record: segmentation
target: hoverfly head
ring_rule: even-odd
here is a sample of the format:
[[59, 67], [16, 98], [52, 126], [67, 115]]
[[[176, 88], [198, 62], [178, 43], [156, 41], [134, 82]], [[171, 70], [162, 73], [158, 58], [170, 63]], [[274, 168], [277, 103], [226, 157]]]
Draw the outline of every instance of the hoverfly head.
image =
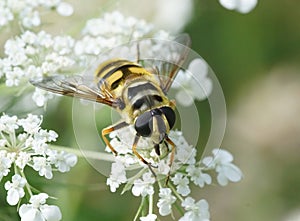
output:
[[161, 143], [169, 132], [170, 129], [174, 126], [175, 120], [175, 113], [174, 111], [171, 107], [165, 106], [157, 108], [145, 112], [138, 116], [136, 119], [134, 124], [137, 134], [144, 137], [151, 137], [154, 143], [157, 144]]

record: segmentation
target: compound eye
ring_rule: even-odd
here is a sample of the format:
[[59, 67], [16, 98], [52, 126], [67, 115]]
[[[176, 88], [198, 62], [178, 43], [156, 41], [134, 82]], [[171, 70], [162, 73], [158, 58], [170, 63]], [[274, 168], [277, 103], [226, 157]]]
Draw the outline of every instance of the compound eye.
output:
[[174, 125], [176, 120], [176, 116], [174, 110], [172, 108], [168, 107], [161, 107], [160, 109], [165, 116], [168, 122], [170, 130], [172, 128], [173, 128]]
[[138, 134], [144, 137], [149, 137], [151, 134], [153, 129], [152, 126], [152, 115], [149, 111], [146, 112], [142, 114], [138, 117], [137, 118], [135, 122], [135, 129]]

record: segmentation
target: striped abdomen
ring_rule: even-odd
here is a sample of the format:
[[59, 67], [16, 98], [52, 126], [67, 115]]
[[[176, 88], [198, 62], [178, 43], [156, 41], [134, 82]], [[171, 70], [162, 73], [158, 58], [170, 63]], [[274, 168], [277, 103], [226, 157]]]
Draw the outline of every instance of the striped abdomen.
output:
[[112, 91], [116, 89], [120, 86], [123, 85], [125, 80], [129, 77], [133, 77], [143, 75], [149, 75], [149, 72], [148, 72], [138, 64], [127, 60], [118, 59], [114, 59], [103, 63], [99, 66], [95, 73], [95, 77], [98, 82], [98, 85], [100, 89], [104, 88], [107, 90]]

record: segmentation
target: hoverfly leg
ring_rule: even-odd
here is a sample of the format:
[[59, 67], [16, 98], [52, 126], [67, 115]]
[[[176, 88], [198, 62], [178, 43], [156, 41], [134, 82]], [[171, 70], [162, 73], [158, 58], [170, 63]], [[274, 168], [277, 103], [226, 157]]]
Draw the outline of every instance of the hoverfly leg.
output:
[[137, 47], [136, 51], [137, 49], [137, 59], [136, 57], [137, 61], [135, 62], [139, 63], [140, 61], [140, 50], [139, 43], [138, 41], [136, 47]]
[[174, 159], [175, 155], [176, 146], [172, 140], [167, 136], [166, 135], [165, 140], [168, 141], [166, 142], [170, 144], [172, 148], [171, 151], [169, 166], [170, 170], [169, 170], [165, 184], [167, 185], [170, 177], [171, 169]]
[[161, 155], [160, 151], [160, 147], [159, 144], [155, 144], [154, 146], [155, 152], [159, 157]]
[[145, 164], [149, 167], [149, 169], [155, 178], [155, 180], [157, 176], [156, 176], [155, 172], [154, 172], [152, 167], [155, 167], [152, 164], [147, 161], [138, 153], [136, 149], [137, 147], [138, 142], [140, 138], [140, 137], [137, 133], [136, 135], [132, 146], [132, 150], [135, 155]]
[[116, 157], [118, 153], [117, 152], [112, 146], [106, 136], [107, 135], [116, 130], [123, 128], [124, 127], [129, 125], [125, 122], [121, 122], [117, 124], [112, 126], [107, 127], [102, 130], [102, 136], [103, 140], [105, 143], [110, 149], [114, 154]]

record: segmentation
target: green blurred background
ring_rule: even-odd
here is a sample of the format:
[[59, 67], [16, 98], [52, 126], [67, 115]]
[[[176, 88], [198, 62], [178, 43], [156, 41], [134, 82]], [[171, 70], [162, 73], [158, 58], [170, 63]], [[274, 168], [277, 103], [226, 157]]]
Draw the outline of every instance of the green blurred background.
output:
[[[205, 198], [210, 204], [211, 220], [224, 221], [238, 220], [247, 221], [257, 220], [300, 221], [300, 215], [300, 98], [300, 2], [295, 0], [279, 1], [259, 1], [257, 7], [247, 15], [224, 9], [216, 0], [199, 0], [194, 2], [190, 20], [182, 30], [189, 33], [192, 39], [192, 48], [200, 54], [210, 65], [215, 72], [223, 88], [228, 110], [228, 124], [222, 147], [231, 151], [235, 158], [235, 163], [242, 169], [244, 176], [242, 182], [229, 184], [226, 188], [215, 185], [193, 191], [196, 199]], [[67, 174], [56, 174], [50, 185], [43, 179], [36, 178], [33, 184], [59, 198], [57, 202], [62, 210], [65, 221], [101, 221], [112, 220], [125, 221], [132, 220], [141, 200], [127, 193], [120, 197], [120, 191], [113, 194], [106, 185], [106, 177], [100, 174], [85, 160], [81, 159], [76, 167]], [[83, 25], [85, 20], [105, 11], [120, 9], [126, 14], [131, 14], [150, 21], [155, 13], [153, 9], [144, 16], [142, 12], [147, 11], [147, 4], [152, 5], [150, 1], [139, 3], [135, 1], [105, 1], [87, 0], [83, 1], [73, 1], [75, 8], [75, 16], [63, 20], [59, 25], [51, 20], [50, 31], [59, 34], [66, 30], [74, 33], [78, 26]], [[76, 142], [72, 127], [72, 101], [68, 98], [62, 98], [51, 107], [51, 101], [44, 116], [43, 127], [57, 131], [60, 136], [58, 144], [67, 146], [76, 147]], [[18, 220], [15, 209], [5, 205], [3, 193], [1, 196], [1, 220]], [[200, 111], [203, 104], [199, 103], [200, 116], [204, 124], [202, 133], [208, 133], [208, 110]], [[99, 129], [108, 122], [98, 122]], [[132, 12], [132, 5], [134, 5], [136, 12]], [[171, 220], [171, 218], [164, 218], [161, 220]]]

